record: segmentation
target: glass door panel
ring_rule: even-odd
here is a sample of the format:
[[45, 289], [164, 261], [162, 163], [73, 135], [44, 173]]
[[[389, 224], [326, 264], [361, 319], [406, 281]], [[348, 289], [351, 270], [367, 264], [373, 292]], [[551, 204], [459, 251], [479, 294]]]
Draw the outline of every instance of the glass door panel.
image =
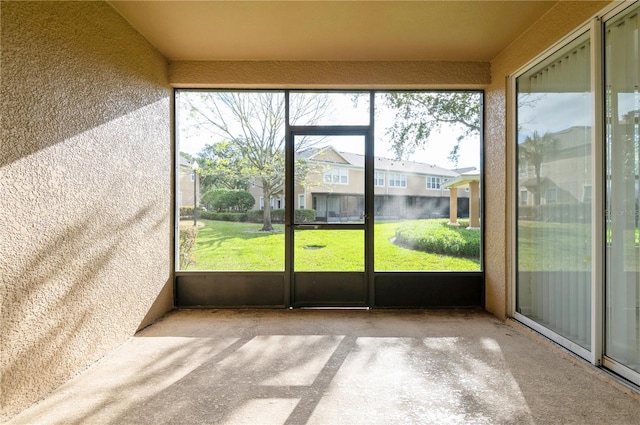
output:
[[298, 209], [294, 215], [294, 224], [343, 224], [364, 223], [364, 187], [365, 183], [364, 164], [364, 136], [340, 136], [294, 135], [295, 160], [294, 169], [294, 199], [304, 199], [299, 205], [312, 205], [310, 210]]
[[294, 238], [295, 242], [294, 253], [294, 269], [299, 272], [304, 271], [308, 272], [317, 271], [321, 272], [330, 271], [349, 271], [364, 272], [365, 268], [364, 230], [333, 230], [296, 230]]
[[365, 277], [366, 251], [365, 246], [365, 135], [319, 134], [316, 127], [303, 134], [294, 133], [292, 137], [295, 160], [293, 166], [293, 197], [298, 200], [298, 206], [308, 205], [312, 208], [298, 208], [293, 212], [291, 237], [293, 242], [292, 304], [298, 306], [367, 306], [367, 287]]
[[605, 52], [607, 99], [606, 156], [606, 272], [605, 355], [617, 363], [613, 369], [640, 385], [640, 293], [640, 228], [639, 224], [640, 182], [640, 130], [639, 126], [640, 110], [640, 77], [638, 21], [638, 6], [630, 13], [606, 23], [606, 48]]
[[517, 78], [517, 194], [517, 279], [516, 312], [543, 328], [566, 339], [563, 344], [576, 344], [586, 350], [591, 350], [591, 208], [592, 156], [591, 124], [593, 120], [590, 74], [590, 34], [586, 33]]

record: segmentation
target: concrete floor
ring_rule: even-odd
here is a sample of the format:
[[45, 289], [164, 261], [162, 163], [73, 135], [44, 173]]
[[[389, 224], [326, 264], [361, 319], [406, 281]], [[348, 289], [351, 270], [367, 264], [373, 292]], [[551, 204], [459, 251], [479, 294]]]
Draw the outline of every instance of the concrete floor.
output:
[[640, 397], [602, 372], [572, 357], [519, 325], [504, 323], [481, 311], [283, 310], [193, 310], [172, 312], [158, 322], [140, 332], [110, 354], [8, 423], [14, 424], [328, 424], [640, 424]]

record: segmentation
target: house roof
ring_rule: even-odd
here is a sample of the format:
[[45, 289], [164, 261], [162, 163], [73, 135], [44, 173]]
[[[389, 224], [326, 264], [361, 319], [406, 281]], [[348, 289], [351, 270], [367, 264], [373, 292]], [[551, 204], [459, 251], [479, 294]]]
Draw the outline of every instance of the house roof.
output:
[[[429, 175], [451, 177], [455, 177], [460, 174], [453, 170], [451, 170], [432, 164], [403, 160], [396, 160], [380, 157], [374, 157], [375, 169], [380, 170]], [[344, 162], [321, 160], [321, 162], [344, 163], [359, 168], [364, 168], [364, 155], [338, 151], [334, 148], [330, 146], [310, 148], [298, 153], [299, 157], [305, 158], [309, 160], [318, 160], [317, 157], [322, 153], [332, 152], [338, 156], [338, 158], [344, 159]], [[472, 167], [467, 169], [476, 169]]]
[[472, 169], [468, 171], [461, 174], [455, 178], [443, 184], [442, 187], [446, 189], [451, 188], [464, 187], [468, 186], [472, 182], [480, 182], [480, 176], [479, 172], [475, 168], [471, 167]]
[[452, 170], [459, 174], [462, 174], [477, 170], [476, 167], [463, 167], [465, 168], [460, 168], [454, 169]]
[[[520, 184], [520, 186], [528, 188], [534, 188], [536, 187], [538, 183], [536, 178], [530, 178], [518, 183]], [[553, 182], [551, 180], [546, 177], [541, 177], [540, 180], [540, 185], [542, 186], [546, 186], [549, 182]]]

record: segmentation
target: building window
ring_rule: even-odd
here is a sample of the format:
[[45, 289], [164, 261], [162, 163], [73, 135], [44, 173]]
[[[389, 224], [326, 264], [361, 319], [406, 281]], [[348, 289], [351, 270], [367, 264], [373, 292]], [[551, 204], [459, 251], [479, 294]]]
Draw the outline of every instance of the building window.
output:
[[375, 187], [384, 187], [385, 185], [385, 173], [383, 172], [376, 172], [378, 171], [375, 172], [374, 183]]
[[298, 197], [298, 208], [300, 209], [304, 209], [305, 207], [305, 196], [304, 194], [300, 194]]
[[427, 176], [426, 179], [426, 188], [429, 189], [440, 189], [441, 187], [441, 178], [439, 177]]
[[[272, 197], [270, 199], [270, 205], [271, 209], [277, 208], [279, 209], [284, 208], [284, 200], [280, 198], [276, 198]], [[259, 199], [259, 203], [260, 209], [264, 209], [265, 206], [264, 201], [264, 197], [261, 196]]]
[[388, 183], [389, 187], [404, 188], [406, 188], [407, 183], [406, 180], [406, 175], [397, 173], [389, 173], [389, 179]]
[[529, 192], [525, 189], [520, 191], [520, 200], [519, 205], [524, 206], [528, 205], [528, 194]]
[[324, 172], [324, 182], [328, 184], [342, 184], [346, 185], [349, 181], [348, 174], [348, 169], [344, 168], [331, 168]]

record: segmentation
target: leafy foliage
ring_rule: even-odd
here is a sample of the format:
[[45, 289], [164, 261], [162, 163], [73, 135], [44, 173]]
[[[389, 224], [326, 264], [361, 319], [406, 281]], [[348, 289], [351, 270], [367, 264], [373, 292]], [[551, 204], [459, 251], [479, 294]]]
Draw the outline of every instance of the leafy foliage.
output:
[[524, 142], [518, 145], [518, 156], [523, 166], [532, 165], [534, 168], [536, 183], [535, 187], [530, 187], [534, 194], [534, 205], [540, 205], [542, 189], [541, 178], [541, 168], [542, 164], [557, 148], [557, 139], [550, 133], [546, 133], [541, 136], [536, 130], [532, 136], [527, 136]]
[[226, 211], [227, 212], [244, 212], [251, 208], [256, 203], [254, 198], [247, 190], [225, 189], [209, 189], [202, 197], [201, 202], [206, 205], [220, 212]]
[[204, 211], [199, 214], [201, 219], [210, 220], [220, 221], [239, 222], [246, 222], [248, 219], [248, 214], [245, 212], [241, 213], [225, 212]]
[[193, 255], [193, 252], [196, 245], [196, 241], [198, 233], [198, 228], [194, 226], [179, 226], [179, 266], [180, 270], [185, 270], [195, 262]]
[[247, 189], [249, 186], [250, 175], [249, 171], [250, 167], [238, 144], [234, 142], [226, 141], [222, 141], [215, 144], [207, 144], [198, 154], [199, 174], [201, 178], [201, 184], [204, 191], [214, 188], [239, 189]]
[[[183, 206], [179, 208], [180, 216], [182, 218], [190, 217], [191, 219], [193, 216], [194, 207], [189, 207]], [[198, 214], [200, 214], [203, 208], [199, 207], [197, 209]]]
[[[211, 184], [218, 184], [217, 178], [227, 183], [241, 181], [244, 185], [250, 181], [262, 190], [265, 206], [263, 217], [263, 230], [267, 231], [272, 230], [270, 204], [268, 200], [282, 189], [285, 174], [284, 155], [285, 134], [284, 130], [286, 122], [284, 102], [285, 98], [282, 92], [268, 92], [197, 91], [199, 92], [181, 92], [180, 100], [188, 111], [187, 123], [197, 131], [212, 134], [227, 141], [225, 145], [207, 147], [212, 156], [201, 163], [203, 175], [211, 176], [214, 180]], [[291, 121], [317, 122], [326, 111], [328, 104], [327, 95], [319, 94], [315, 96], [305, 96], [304, 103], [291, 104]], [[297, 149], [305, 148], [304, 144], [298, 144]]]
[[[297, 223], [310, 223], [315, 221], [316, 217], [316, 211], [312, 209], [294, 209], [294, 221]], [[271, 211], [272, 217], [272, 221], [275, 223], [284, 223], [285, 209], [274, 209]], [[261, 222], [265, 210], [252, 210], [248, 212], [248, 221], [253, 222]]]
[[460, 143], [464, 138], [480, 134], [480, 115], [481, 109], [480, 94], [476, 92], [391, 92], [386, 94], [385, 101], [387, 106], [397, 110], [394, 124], [387, 132], [392, 141], [392, 149], [397, 159], [408, 158], [418, 148], [425, 146], [428, 142], [432, 132], [439, 130], [444, 125], [451, 126], [459, 128], [461, 132], [449, 156], [453, 162], [457, 162], [459, 155]]
[[395, 234], [397, 243], [412, 249], [427, 252], [466, 257], [478, 258], [480, 254], [480, 231], [472, 229], [467, 229], [468, 223], [460, 221], [461, 227], [448, 226], [447, 220], [418, 220], [404, 222], [399, 225]]

